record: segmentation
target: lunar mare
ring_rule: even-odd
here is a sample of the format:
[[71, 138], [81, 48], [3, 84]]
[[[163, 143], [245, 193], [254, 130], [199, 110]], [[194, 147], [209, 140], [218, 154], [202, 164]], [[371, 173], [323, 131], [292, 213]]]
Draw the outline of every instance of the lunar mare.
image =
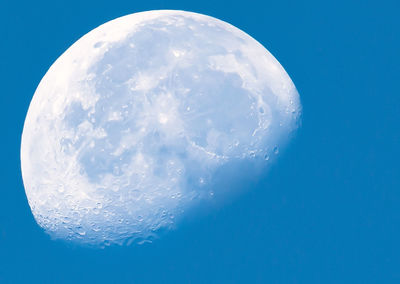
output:
[[81, 38], [57, 59], [40, 82], [30, 105], [23, 130], [21, 149], [21, 165], [26, 194], [35, 219], [52, 237], [97, 246], [149, 241], [160, 231], [173, 228], [178, 220], [198, 204], [220, 199], [237, 191], [235, 185], [242, 175], [256, 176], [266, 168], [290, 133], [297, 128], [300, 110], [299, 96], [293, 83], [278, 61], [258, 42], [245, 33], [229, 24], [211, 17], [190, 12], [165, 10], [138, 13], [119, 18], [98, 27]]

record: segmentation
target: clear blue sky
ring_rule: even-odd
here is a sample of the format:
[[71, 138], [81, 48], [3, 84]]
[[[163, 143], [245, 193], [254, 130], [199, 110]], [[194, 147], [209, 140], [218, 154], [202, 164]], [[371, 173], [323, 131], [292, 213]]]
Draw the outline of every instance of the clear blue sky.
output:
[[[337, 283], [400, 283], [400, 128], [399, 55], [400, 47], [398, 14], [400, 6], [396, 1], [243, 1], [128, 1], [85, 1], [72, 0], [68, 1], [4, 1], [0, 3], [0, 74], [1, 81], [0, 108], [1, 137], [0, 238], [0, 283]], [[185, 225], [150, 245], [99, 250], [69, 247], [62, 243], [50, 241], [34, 221], [27, 202], [22, 183], [19, 160], [20, 139], [25, 115], [34, 91], [43, 75], [58, 56], [81, 36], [101, 24], [122, 15], [152, 9], [180, 9], [207, 14], [231, 23], [257, 39], [281, 62], [298, 88], [303, 106], [303, 125], [298, 134], [269, 173], [268, 177], [248, 193], [209, 215]]]

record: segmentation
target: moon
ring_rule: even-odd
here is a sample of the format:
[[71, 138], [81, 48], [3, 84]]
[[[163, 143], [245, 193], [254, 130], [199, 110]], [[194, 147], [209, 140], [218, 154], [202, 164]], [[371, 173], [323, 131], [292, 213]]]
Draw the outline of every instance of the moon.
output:
[[278, 61], [257, 41], [236, 27], [215, 18], [191, 12], [167, 10], [136, 13], [107, 22], [82, 37], [62, 54], [50, 68], [41, 81], [31, 101], [24, 125], [21, 144], [21, 168], [26, 195], [35, 220], [53, 238], [91, 246], [126, 245], [153, 241], [162, 232], [175, 228], [181, 219], [189, 216], [199, 208], [206, 208], [207, 204], [220, 203], [246, 188], [246, 181], [259, 177], [277, 156], [279, 150], [298, 127], [301, 108], [298, 92], [290, 78]]

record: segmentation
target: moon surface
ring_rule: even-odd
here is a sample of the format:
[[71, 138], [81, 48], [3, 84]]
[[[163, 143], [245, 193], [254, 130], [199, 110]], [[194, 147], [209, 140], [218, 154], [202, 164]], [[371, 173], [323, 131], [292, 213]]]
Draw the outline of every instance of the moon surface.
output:
[[276, 59], [257, 41], [242, 31], [227, 23], [205, 15], [182, 11], [160, 10], [132, 14], [116, 19], [98, 27], [81, 38], [56, 60], [41, 81], [32, 100], [26, 117], [21, 144], [21, 167], [26, 194], [33, 214], [38, 224], [54, 238], [95, 246], [149, 242], [161, 232], [174, 228], [179, 220], [207, 204], [218, 203], [247, 187], [245, 181], [259, 177], [278, 154], [279, 150], [293, 131], [297, 129], [301, 109], [298, 92], [288, 75]]

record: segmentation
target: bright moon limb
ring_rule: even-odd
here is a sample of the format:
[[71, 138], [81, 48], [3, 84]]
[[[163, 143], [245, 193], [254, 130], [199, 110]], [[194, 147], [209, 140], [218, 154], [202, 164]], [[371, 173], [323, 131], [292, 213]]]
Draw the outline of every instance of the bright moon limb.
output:
[[286, 138], [296, 129], [301, 106], [296, 88], [278, 61], [261, 45], [247, 34], [227, 23], [205, 15], [181, 11], [162, 10], [138, 13], [119, 18], [98, 27], [81, 38], [57, 59], [40, 82], [30, 105], [23, 130], [21, 149], [21, 165], [24, 184], [30, 207], [36, 220], [52, 237], [97, 246], [149, 241], [161, 230], [173, 228], [178, 220], [193, 206], [236, 193], [235, 185], [243, 174], [257, 176], [269, 164]]

